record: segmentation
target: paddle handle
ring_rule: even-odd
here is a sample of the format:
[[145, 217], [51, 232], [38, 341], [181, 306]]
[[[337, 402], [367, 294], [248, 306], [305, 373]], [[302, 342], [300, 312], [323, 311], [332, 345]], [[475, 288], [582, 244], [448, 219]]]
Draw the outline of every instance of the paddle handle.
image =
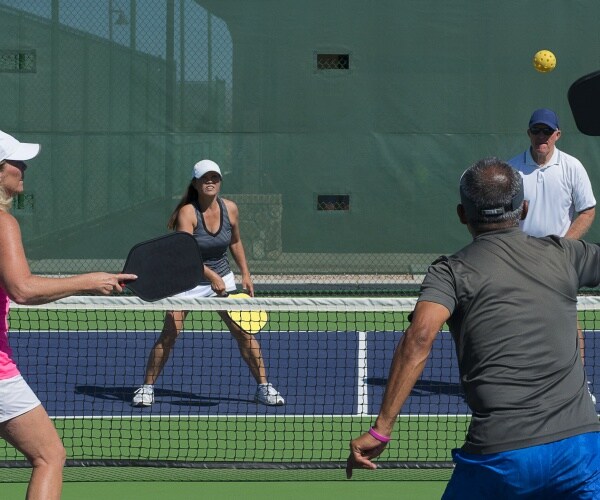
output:
[[[244, 293], [249, 294], [248, 290], [243, 288], [238, 291], [235, 292], [238, 293]], [[225, 291], [223, 295], [220, 296], [222, 297], [227, 297], [231, 294], [229, 292]]]

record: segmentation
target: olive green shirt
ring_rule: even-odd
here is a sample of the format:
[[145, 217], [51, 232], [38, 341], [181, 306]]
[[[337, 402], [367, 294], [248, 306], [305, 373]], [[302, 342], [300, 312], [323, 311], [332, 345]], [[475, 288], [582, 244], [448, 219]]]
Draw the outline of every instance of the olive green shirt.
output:
[[597, 414], [587, 390], [586, 378], [578, 347], [576, 302], [579, 288], [597, 286], [600, 282], [600, 247], [580, 241], [563, 239], [555, 236], [537, 238], [528, 236], [517, 227], [481, 234], [468, 245], [451, 257], [442, 257], [431, 265], [421, 287], [419, 301], [431, 301], [445, 306], [451, 314], [448, 324], [455, 343], [461, 379], [467, 402], [472, 411], [472, 418], [463, 450], [469, 453], [488, 454], [552, 442], [587, 432], [600, 431]]

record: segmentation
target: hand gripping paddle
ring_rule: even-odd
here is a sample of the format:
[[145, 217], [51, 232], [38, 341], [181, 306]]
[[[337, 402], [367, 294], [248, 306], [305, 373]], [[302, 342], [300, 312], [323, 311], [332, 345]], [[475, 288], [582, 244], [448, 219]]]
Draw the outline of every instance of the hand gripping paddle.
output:
[[203, 265], [201, 253], [193, 236], [185, 232], [175, 232], [136, 244], [130, 251], [124, 266], [123, 273], [130, 273], [138, 275], [138, 279], [124, 285], [142, 299], [150, 302], [158, 300], [192, 289], [199, 284], [203, 276]]

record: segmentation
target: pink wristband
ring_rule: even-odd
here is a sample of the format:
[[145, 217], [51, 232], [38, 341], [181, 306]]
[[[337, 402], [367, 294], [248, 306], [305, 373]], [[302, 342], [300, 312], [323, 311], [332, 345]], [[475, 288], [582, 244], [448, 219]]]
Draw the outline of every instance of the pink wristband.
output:
[[382, 435], [376, 432], [373, 427], [371, 427], [368, 432], [370, 435], [379, 441], [383, 443], [387, 443], [391, 441], [391, 437], [385, 436]]

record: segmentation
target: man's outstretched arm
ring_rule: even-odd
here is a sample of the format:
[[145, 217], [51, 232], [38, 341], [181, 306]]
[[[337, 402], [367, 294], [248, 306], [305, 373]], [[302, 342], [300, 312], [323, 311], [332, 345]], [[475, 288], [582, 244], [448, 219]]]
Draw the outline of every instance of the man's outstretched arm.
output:
[[395, 350], [380, 411], [372, 430], [351, 441], [350, 446], [350, 455], [347, 462], [347, 478], [351, 478], [353, 468], [375, 469], [376, 465], [371, 460], [381, 454], [387, 444], [374, 436], [386, 437], [390, 436], [401, 408], [420, 376], [424, 368], [434, 340], [443, 325], [450, 318], [450, 313], [447, 308], [437, 303], [423, 301], [418, 302], [413, 313], [411, 324], [405, 332]]

